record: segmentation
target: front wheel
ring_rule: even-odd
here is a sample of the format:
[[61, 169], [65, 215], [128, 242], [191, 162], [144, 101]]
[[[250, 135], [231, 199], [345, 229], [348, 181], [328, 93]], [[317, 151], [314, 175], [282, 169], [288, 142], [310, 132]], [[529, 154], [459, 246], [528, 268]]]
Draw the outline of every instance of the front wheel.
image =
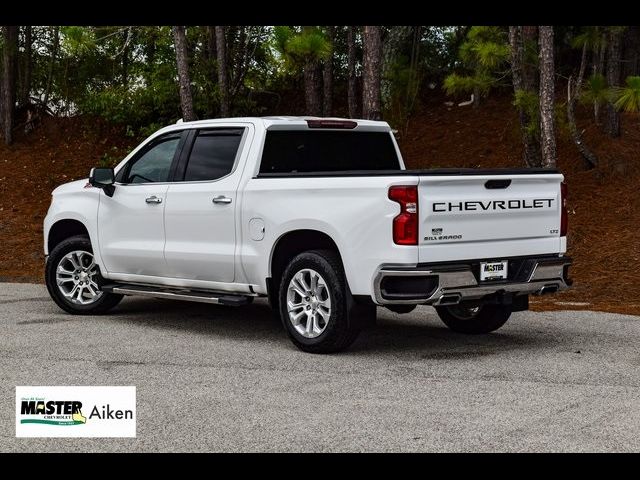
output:
[[349, 295], [343, 270], [339, 257], [334, 252], [327, 250], [315, 250], [302, 253], [293, 258], [285, 270], [281, 280], [279, 291], [279, 305], [282, 322], [292, 342], [301, 350], [311, 353], [330, 353], [345, 349], [354, 341], [361, 329], [361, 323], [354, 316], [350, 315], [347, 296]]
[[83, 234], [66, 239], [52, 249], [46, 263], [45, 278], [47, 288], [50, 295], [59, 307], [72, 314], [98, 314], [105, 313], [119, 303], [124, 296], [101, 291], [100, 287], [101, 279], [99, 269], [94, 260], [92, 247], [89, 238]]
[[485, 334], [496, 330], [503, 326], [510, 317], [512, 310], [510, 306], [504, 305], [483, 304], [466, 302], [456, 305], [436, 307], [437, 314], [446, 326], [455, 332], [467, 334]]

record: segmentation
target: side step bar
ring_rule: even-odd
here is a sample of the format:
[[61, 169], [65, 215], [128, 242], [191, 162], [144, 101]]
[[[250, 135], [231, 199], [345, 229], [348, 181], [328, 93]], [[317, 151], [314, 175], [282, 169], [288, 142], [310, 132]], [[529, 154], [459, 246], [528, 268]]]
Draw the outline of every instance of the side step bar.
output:
[[102, 291], [116, 294], [145, 296], [149, 297], [167, 299], [179, 300], [231, 306], [240, 306], [250, 304], [253, 300], [253, 296], [237, 295], [233, 295], [221, 292], [196, 292], [187, 290], [173, 289], [169, 288], [165, 289], [157, 289], [157, 287], [151, 287], [138, 285], [116, 284], [106, 284], [101, 287]]

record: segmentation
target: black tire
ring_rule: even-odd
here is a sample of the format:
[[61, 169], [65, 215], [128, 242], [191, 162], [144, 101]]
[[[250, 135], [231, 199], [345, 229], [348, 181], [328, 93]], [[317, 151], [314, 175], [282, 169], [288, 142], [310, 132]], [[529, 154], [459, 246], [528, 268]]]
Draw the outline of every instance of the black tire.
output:
[[[45, 269], [45, 282], [50, 295], [57, 305], [68, 313], [82, 315], [91, 315], [104, 314], [118, 304], [122, 300], [123, 295], [109, 293], [103, 292], [102, 296], [92, 303], [83, 305], [73, 303], [65, 297], [59, 289], [56, 280], [56, 269], [61, 259], [70, 252], [77, 250], [83, 250], [93, 254], [93, 252], [90, 240], [86, 235], [78, 235], [66, 239], [54, 247], [47, 258]], [[100, 277], [97, 285], [101, 285], [102, 278]]]
[[[462, 303], [460, 305], [435, 307], [441, 320], [452, 330], [458, 333], [469, 334], [484, 334], [492, 332], [503, 326], [510, 317], [512, 310], [510, 306], [505, 305]], [[474, 313], [473, 308], [479, 308]]]
[[[291, 260], [285, 269], [279, 287], [279, 301], [280, 317], [284, 327], [290, 339], [300, 350], [310, 353], [330, 353], [344, 350], [352, 344], [362, 329], [363, 323], [362, 316], [350, 311], [357, 310], [351, 298], [347, 286], [341, 261], [335, 252], [328, 250], [312, 250], [298, 255]], [[328, 293], [331, 299], [331, 310], [323, 332], [315, 338], [306, 338], [298, 332], [290, 320], [287, 305], [287, 294], [290, 281], [298, 272], [305, 269], [312, 269], [319, 273], [325, 281]]]

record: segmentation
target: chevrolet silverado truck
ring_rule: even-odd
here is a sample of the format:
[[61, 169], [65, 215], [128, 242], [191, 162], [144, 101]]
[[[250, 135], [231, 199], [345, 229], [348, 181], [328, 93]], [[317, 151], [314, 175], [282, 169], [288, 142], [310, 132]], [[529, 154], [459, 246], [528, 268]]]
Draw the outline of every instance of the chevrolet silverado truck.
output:
[[349, 347], [363, 327], [373, 320], [378, 306], [403, 314], [421, 304], [434, 306], [440, 318], [453, 331], [471, 334], [489, 333], [501, 327], [513, 312], [528, 309], [528, 297], [567, 289], [570, 260], [565, 256], [567, 228], [566, 192], [562, 174], [549, 169], [491, 170], [467, 169], [407, 170], [392, 131], [386, 122], [300, 117], [268, 117], [207, 120], [169, 125], [149, 137], [114, 168], [92, 168], [89, 178], [56, 187], [44, 224], [47, 288], [54, 302], [71, 314], [102, 314], [115, 307], [126, 294], [236, 306], [247, 304], [257, 297], [267, 297], [293, 343], [302, 350], [315, 353], [335, 352]]

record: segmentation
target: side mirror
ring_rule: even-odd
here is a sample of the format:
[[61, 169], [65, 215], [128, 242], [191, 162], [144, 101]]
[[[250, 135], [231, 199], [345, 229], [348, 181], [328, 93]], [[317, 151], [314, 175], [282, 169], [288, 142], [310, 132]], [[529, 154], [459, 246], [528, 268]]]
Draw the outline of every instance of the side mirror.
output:
[[90, 172], [89, 183], [93, 186], [104, 190], [105, 194], [111, 197], [115, 190], [115, 177], [113, 168], [104, 168], [101, 167], [97, 168], [92, 168]]

